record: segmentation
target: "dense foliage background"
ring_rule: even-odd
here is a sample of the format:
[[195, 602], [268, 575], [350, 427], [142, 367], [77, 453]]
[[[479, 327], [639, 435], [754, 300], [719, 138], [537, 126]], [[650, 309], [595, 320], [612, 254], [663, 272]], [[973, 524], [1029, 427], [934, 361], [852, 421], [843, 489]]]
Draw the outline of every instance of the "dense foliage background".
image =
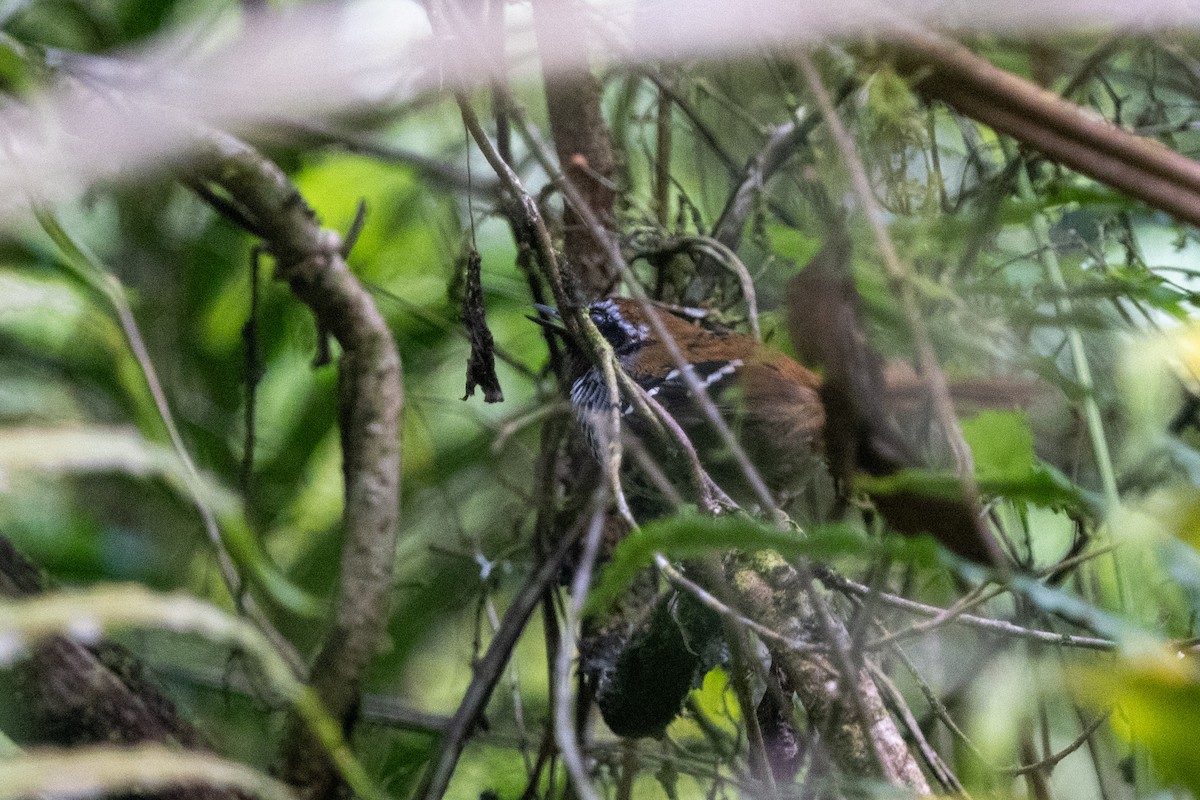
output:
[[[868, 176], [945, 374], [969, 397], [957, 407], [994, 526], [1011, 542], [1023, 576], [998, 582], [925, 546], [897, 547], [876, 526], [813, 530], [786, 557], [833, 570], [821, 593], [852, 630], [854, 654], [876, 666], [888, 705], [936, 792], [952, 795], [1110, 798], [1200, 795], [1200, 674], [1193, 660], [1200, 595], [1200, 460], [1194, 423], [1200, 332], [1195, 326], [1197, 230], [919, 92], [921, 75], [885, 45], [846, 43], [811, 50]], [[90, 185], [76, 197], [8, 214], [0, 243], [0, 534], [64, 592], [127, 583], [204, 599], [235, 615], [246, 607], [224, 584], [203, 515], [210, 512], [263, 614], [307, 660], [326, 639], [342, 556], [343, 485], [336, 361], [315, 364], [326, 340], [237, 215], [177, 163]], [[366, 210], [346, 262], [382, 313], [404, 363], [403, 476], [392, 607], [350, 741], [367, 774], [392, 798], [416, 792], [507, 608], [547, 557], [535, 524], [546, 425], [568, 434], [570, 416], [530, 311], [538, 270], [521, 266], [500, 179], [469, 138], [452, 91], [445, 90], [320, 119], [301, 113], [241, 132], [288, 176], [324, 227], [347, 234]], [[766, 343], [792, 353], [785, 326], [785, 283], [818, 252], [830, 229], [812, 188], [847, 212], [855, 276], [874, 346], [889, 359], [913, 360], [913, 332], [878, 252], [864, 203], [792, 53], [749, 51], [736, 60], [635, 64], [603, 49], [595, 70], [616, 155], [613, 231], [638, 280], [671, 300], [701, 300], [722, 323], [745, 330], [748, 315], [736, 274], [722, 271], [704, 298], [681, 298], [699, 259], [667, 251], [684, 237], [710, 236], [733, 192], [749, 178], [752, 190], [734, 247], [754, 283]], [[47, 623], [13, 602], [0, 609], [0, 653], [12, 664], [0, 702], [0, 728], [13, 746], [0, 786], [31, 763], [26, 793], [53, 786], [71, 750], [34, 762], [42, 746], [139, 741], [105, 732], [104, 708], [72, 727], [38, 686], [56, 656], [19, 659], [25, 636], [70, 632], [103, 656], [100, 631], [125, 648], [117, 662], [151, 678], [214, 753], [264, 771], [274, 766], [296, 696], [234, 636], [188, 621], [156, 595], [127, 599], [117, 612], [90, 594]], [[803, 758], [794, 786], [770, 784], [757, 769], [737, 684], [758, 700], [764, 690], [754, 653], [705, 673], [664, 739], [619, 740], [595, 721], [587, 746], [595, 788], [614, 797], [897, 796], [899, 788], [825, 764], [822, 737], [795, 708]], [[987, 61], [1186, 157], [1199, 146], [1200, 47], [1192, 34], [1089, 35], [1036, 39], [976, 36], [968, 46]], [[180, 60], [237, 30], [245, 10], [224, 2], [42, 2], [6, 5], [0, 49], [6, 104], [17, 108], [48, 86], [76, 80], [120, 103], [123, 53], [156, 37], [181, 34]], [[447, 797], [586, 797], [569, 784], [552, 735], [549, 642], [574, 635], [561, 600], [548, 602], [524, 626], [481, 723], [469, 730]], [[526, 130], [552, 137], [543, 83], [520, 78], [505, 92], [478, 88], [465, 96], [559, 236], [562, 198]], [[468, 251], [477, 247], [504, 404], [460, 399], [470, 346], [460, 318]], [[711, 552], [779, 545], [768, 525], [711, 530], [687, 515], [658, 522], [641, 553], [696, 558], [696, 532]], [[805, 129], [766, 171], [760, 159], [783, 125]], [[97, 784], [124, 792], [131, 787], [118, 768], [90, 772]], [[5, 569], [7, 598], [32, 592]], [[873, 587], [865, 597], [836, 584], [844, 578]], [[930, 492], [945, 474], [914, 476]], [[536, 55], [525, 36], [513, 59]], [[631, 568], [604, 585], [634, 581]]]

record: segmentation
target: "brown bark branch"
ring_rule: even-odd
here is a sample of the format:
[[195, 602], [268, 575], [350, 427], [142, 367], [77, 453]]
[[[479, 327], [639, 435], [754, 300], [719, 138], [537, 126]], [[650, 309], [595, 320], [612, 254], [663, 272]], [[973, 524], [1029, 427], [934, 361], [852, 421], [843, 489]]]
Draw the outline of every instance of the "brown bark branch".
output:
[[[782, 646], [775, 642], [766, 642], [775, 665], [783, 670], [804, 707], [813, 727], [823, 733], [832, 759], [845, 773], [856, 776], [873, 775], [921, 794], [930, 794], [930, 787], [887, 708], [866, 667], [851, 676], [841, 676], [838, 666], [825, 654]], [[797, 641], [812, 641], [818, 613], [796, 570], [777, 554], [764, 552], [748, 558], [731, 560], [727, 569], [728, 582], [743, 613]], [[843, 692], [855, 694], [861, 715], [853, 712]], [[843, 637], [848, 645], [848, 633], [835, 618], [833, 635]]]
[[914, 78], [917, 90], [928, 98], [942, 100], [964, 114], [1101, 183], [1106, 184], [1191, 224], [1200, 224], [1200, 164], [1148, 138], [1141, 137], [1108, 122], [1093, 111], [1070, 102], [1026, 80], [994, 66], [957, 43], [933, 33], [914, 28], [893, 37], [898, 68]]
[[[607, 230], [612, 231], [614, 223], [616, 161], [609, 129], [601, 111], [599, 85], [589, 71], [582, 70], [558, 75], [545, 74], [547, 110], [556, 153], [564, 176], [578, 191], [588, 208]], [[563, 215], [564, 237], [564, 256], [573, 266], [582, 291], [590, 298], [608, 295], [620, 274], [613, 272], [605, 249], [576, 209], [567, 203]], [[536, 0], [533, 4], [535, 30], [541, 47], [554, 40], [557, 47], [587, 52], [586, 22], [583, 5], [574, 0]], [[553, 27], [548, 24], [550, 6], [555, 13]]]
[[[355, 715], [367, 667], [383, 635], [391, 602], [400, 490], [400, 417], [403, 401], [401, 363], [392, 335], [367, 291], [348, 270], [340, 236], [321, 227], [315, 215], [286, 176], [276, 165], [247, 145], [227, 135], [213, 133], [201, 138], [186, 171], [196, 180], [219, 188], [254, 222], [268, 252], [276, 258], [278, 277], [289, 283], [295, 296], [311, 308], [320, 330], [336, 338], [342, 350], [339, 366], [339, 424], [341, 429], [345, 491], [341, 569], [333, 622], [313, 665], [310, 682], [330, 714], [349, 728]], [[292, 720], [282, 750], [280, 770], [284, 778], [308, 798], [334, 797], [339, 781], [323, 749], [296, 718]]]

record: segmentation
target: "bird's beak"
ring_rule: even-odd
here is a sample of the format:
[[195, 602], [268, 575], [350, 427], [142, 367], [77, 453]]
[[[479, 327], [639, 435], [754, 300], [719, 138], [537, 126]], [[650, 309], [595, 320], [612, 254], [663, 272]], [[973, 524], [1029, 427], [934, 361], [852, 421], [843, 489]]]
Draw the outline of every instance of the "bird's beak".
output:
[[534, 303], [533, 307], [539, 312], [538, 316], [526, 315], [531, 321], [561, 335], [566, 335], [566, 328], [562, 325], [561, 316], [557, 308], [547, 305]]

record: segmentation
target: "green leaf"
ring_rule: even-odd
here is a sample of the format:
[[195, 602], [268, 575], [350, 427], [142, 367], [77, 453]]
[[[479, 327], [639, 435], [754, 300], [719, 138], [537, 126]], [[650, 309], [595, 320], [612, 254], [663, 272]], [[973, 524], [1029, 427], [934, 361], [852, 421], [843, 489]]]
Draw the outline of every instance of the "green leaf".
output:
[[779, 255], [791, 261], [799, 266], [805, 265], [820, 249], [822, 242], [819, 238], [783, 224], [773, 224], [768, 226], [768, 233], [773, 250]]
[[[1070, 481], [1059, 471], [1047, 465], [1036, 465], [1022, 475], [1016, 475], [981, 478], [976, 481], [981, 494], [990, 497], [1002, 497], [1011, 501], [1025, 502], [1044, 507], [1088, 512], [1100, 505], [1099, 499]], [[962, 497], [961, 483], [955, 474], [947, 471], [930, 471], [914, 469], [906, 469], [887, 477], [857, 476], [855, 482], [855, 487], [872, 495], [889, 495], [907, 492], [951, 499]]]
[[1032, 433], [1022, 414], [1014, 412], [986, 411], [962, 422], [963, 435], [971, 449], [975, 463], [976, 474], [981, 480], [1025, 475], [1035, 466], [1036, 458], [1034, 454]]
[[883, 552], [905, 561], [927, 564], [936, 563], [935, 551], [930, 540], [887, 537], [879, 542], [869, 539], [859, 530], [847, 524], [835, 523], [810, 528], [807, 533], [780, 530], [745, 516], [708, 517], [692, 513], [684, 513], [672, 517], [655, 520], [628, 536], [618, 544], [600, 579], [589, 595], [584, 613], [596, 613], [606, 609], [632, 581], [640, 569], [652, 564], [656, 553], [681, 558], [697, 557], [710, 552], [734, 549], [749, 552], [773, 549], [788, 558], [803, 557], [826, 560], [839, 556], [873, 554]]
[[1161, 638], [1126, 619], [1110, 613], [1066, 591], [1046, 584], [1027, 576], [1015, 576], [1010, 580], [1014, 590], [1022, 594], [1042, 611], [1071, 621], [1101, 636], [1115, 640], [1125, 647], [1142, 650], [1158, 646]]
[[[1097, 497], [1081, 488], [1052, 466], [1042, 462], [1034, 455], [1032, 434], [1022, 413], [988, 411], [962, 422], [964, 436], [973, 453], [977, 484], [982, 495], [1053, 508], [1064, 508], [1087, 512], [1101, 504]], [[886, 477], [860, 476], [856, 479], [856, 487], [871, 494], [886, 495], [909, 492], [953, 499], [961, 497], [961, 485], [956, 475], [946, 470], [906, 469]]]
[[1072, 508], [1082, 510], [1098, 506], [1100, 502], [1052, 466], [1040, 461], [1035, 454], [1033, 434], [1023, 413], [1014, 411], [986, 411], [962, 422], [963, 435], [972, 451], [979, 488], [985, 495], [1054, 508]]
[[705, 674], [701, 686], [695, 690], [693, 696], [700, 711], [733, 738], [738, 733], [736, 725], [740, 720], [740, 710], [727, 672], [722, 667], [716, 667]]
[[908, 80], [884, 65], [872, 77], [867, 86], [867, 104], [871, 112], [876, 116], [878, 125], [885, 128], [896, 129], [915, 128], [921, 123], [917, 116], [920, 104]]
[[24, 94], [34, 86], [36, 71], [26, 60], [21, 46], [7, 36], [0, 36], [0, 84], [6, 93], [13, 94]]
[[299, 615], [313, 617], [323, 613], [323, 605], [294, 584], [272, 562], [246, 520], [240, 498], [209, 475], [200, 474], [198, 487], [188, 481], [185, 470], [174, 451], [148, 441], [131, 428], [94, 426], [55, 428], [28, 427], [0, 429], [0, 492], [6, 483], [6, 474], [20, 472], [71, 475], [113, 472], [136, 476], [161, 478], [181, 496], [194, 499], [207, 505], [217, 519], [222, 541], [239, 570], [280, 606]]
[[1041, 196], [1041, 204], [1046, 208], [1061, 206], [1073, 206], [1098, 210], [1116, 209], [1121, 210], [1136, 208], [1136, 202], [1130, 199], [1127, 195], [1117, 192], [1102, 185], [1089, 182], [1085, 184], [1052, 184], [1045, 189]]
[[1126, 741], [1135, 742], [1148, 753], [1155, 768], [1167, 782], [1187, 788], [1193, 796], [1200, 796], [1200, 750], [1195, 745], [1196, 720], [1200, 718], [1200, 680], [1191, 661], [1178, 659], [1174, 653], [1160, 652], [1152, 655], [1101, 666], [1075, 668], [1070, 675], [1071, 687], [1076, 696], [1099, 711], [1119, 709], [1109, 717], [1114, 731]]

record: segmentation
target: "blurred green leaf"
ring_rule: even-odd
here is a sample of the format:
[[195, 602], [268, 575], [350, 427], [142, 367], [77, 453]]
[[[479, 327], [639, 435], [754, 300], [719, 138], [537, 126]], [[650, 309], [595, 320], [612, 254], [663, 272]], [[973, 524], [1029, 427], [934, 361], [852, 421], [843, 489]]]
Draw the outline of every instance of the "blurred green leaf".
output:
[[[973, 453], [979, 490], [984, 495], [1048, 507], [1087, 512], [1100, 507], [1099, 499], [1070, 480], [1058, 470], [1035, 457], [1032, 433], [1022, 413], [989, 411], [963, 422], [963, 433]], [[945, 471], [906, 469], [885, 477], [861, 475], [855, 479], [855, 486], [867, 493], [884, 495], [909, 492], [953, 499], [961, 497], [962, 485], [955, 474]]]
[[800, 267], [804, 266], [820, 249], [822, 242], [821, 238], [782, 224], [769, 226], [768, 230], [772, 247], [775, 252]]
[[[10, 37], [0, 34], [0, 84], [6, 92], [15, 95], [21, 95], [31, 88], [39, 71], [27, 62], [24, 55], [24, 50]], [[2, 14], [4, 8], [0, 8]]]
[[1131, 649], [1144, 649], [1158, 644], [1162, 638], [1123, 617], [1111, 613], [1060, 588], [1048, 585], [1028, 576], [1020, 575], [1010, 578], [1014, 589], [1032, 601], [1034, 605], [1043, 611], [1071, 621], [1099, 635], [1113, 639], [1122, 645]]
[[[54, 474], [78, 474], [109, 472], [165, 479], [181, 496], [190, 497], [192, 484], [174, 451], [148, 441], [131, 428], [104, 428], [96, 426], [71, 428], [0, 428], [0, 492], [12, 473], [33, 471]], [[272, 564], [246, 520], [240, 498], [209, 476], [200, 475], [201, 502], [208, 504], [218, 519], [222, 539], [235, 563], [280, 606], [300, 615], [317, 616], [323, 612], [323, 604], [296, 586]]]
[[1101, 666], [1075, 665], [1069, 673], [1071, 689], [1077, 698], [1101, 712], [1112, 712], [1110, 717], [1112, 728], [1123, 739], [1145, 749], [1159, 773], [1169, 783], [1186, 788], [1195, 796], [1200, 796], [1200, 750], [1195, 746], [1196, 721], [1200, 719], [1200, 681], [1194, 656], [1161, 651]]
[[981, 479], [1018, 478], [1025, 476], [1035, 467], [1036, 461], [1033, 446], [1033, 435], [1024, 416], [1017, 412], [985, 411], [962, 422], [962, 433], [974, 457], [976, 475]]
[[930, 540], [887, 537], [880, 543], [869, 539], [859, 530], [847, 524], [833, 523], [813, 527], [803, 534], [795, 531], [783, 531], [746, 516], [704, 516], [693, 513], [682, 513], [671, 517], [655, 520], [630, 534], [617, 545], [599, 580], [590, 593], [585, 608], [585, 613], [596, 613], [608, 607], [632, 581], [640, 569], [652, 563], [656, 553], [678, 558], [697, 557], [714, 551], [733, 550], [747, 551], [774, 550], [789, 558], [804, 557], [827, 560], [840, 556], [873, 554], [884, 551], [903, 560], [927, 564], [936, 563], [936, 556]]
[[1069, 205], [1087, 208], [1112, 209], [1122, 210], [1136, 208], [1136, 202], [1125, 195], [1101, 185], [1089, 182], [1088, 183], [1056, 184], [1040, 196], [1040, 205], [1044, 208]]

